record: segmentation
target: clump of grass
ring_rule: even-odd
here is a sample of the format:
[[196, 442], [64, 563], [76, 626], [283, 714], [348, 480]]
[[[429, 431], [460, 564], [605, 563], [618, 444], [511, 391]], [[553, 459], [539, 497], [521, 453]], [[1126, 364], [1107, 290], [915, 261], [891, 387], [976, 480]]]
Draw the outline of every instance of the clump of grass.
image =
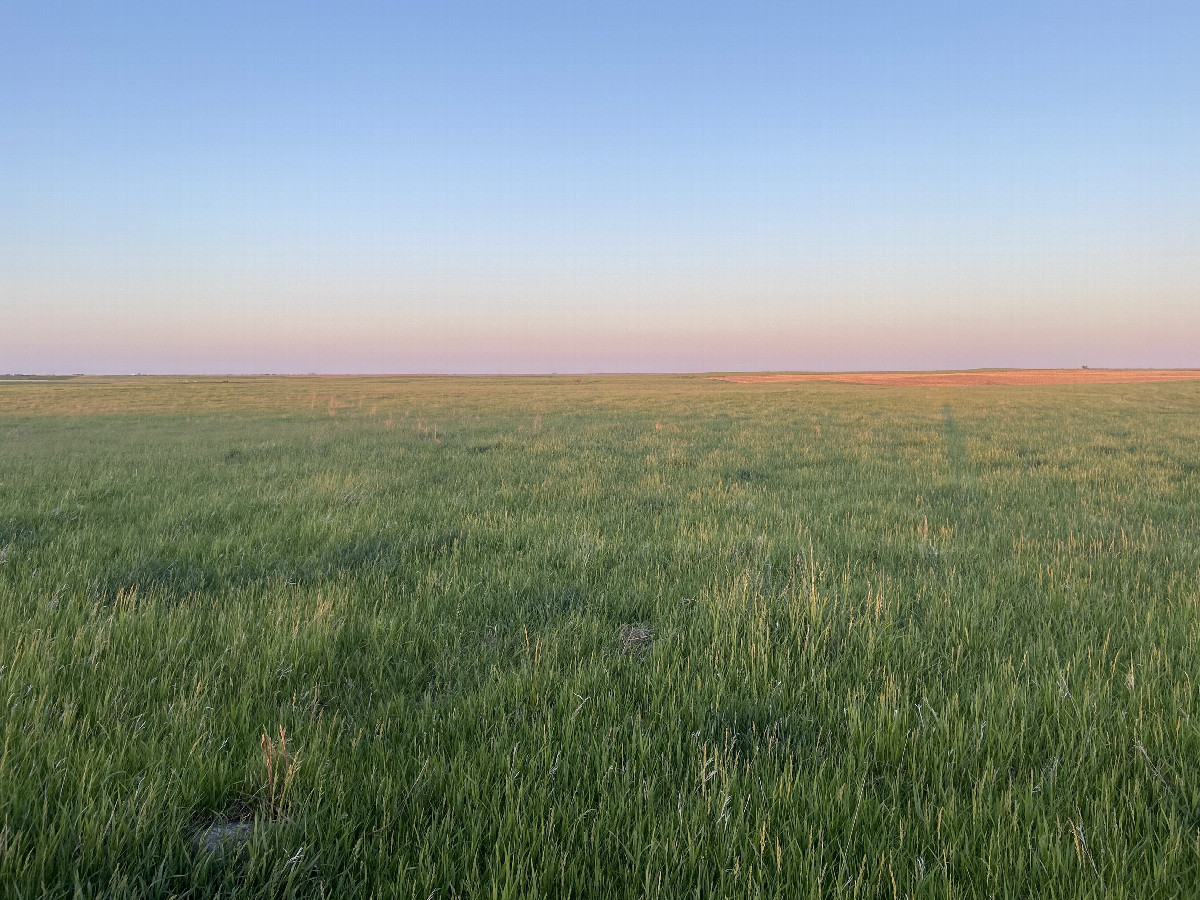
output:
[[251, 797], [207, 821], [195, 831], [193, 840], [197, 850], [219, 856], [243, 849], [256, 829], [275, 821], [285, 818], [300, 762], [295, 750], [289, 747], [286, 729], [280, 724], [277, 738], [265, 732], [259, 736], [265, 773], [263, 782]]
[[284, 814], [300, 763], [296, 753], [288, 748], [286, 730], [281, 724], [278, 729], [279, 736], [277, 741], [265, 732], [261, 736], [260, 742], [263, 753], [266, 773], [266, 781], [264, 789], [267, 816], [271, 819], [281, 818]]

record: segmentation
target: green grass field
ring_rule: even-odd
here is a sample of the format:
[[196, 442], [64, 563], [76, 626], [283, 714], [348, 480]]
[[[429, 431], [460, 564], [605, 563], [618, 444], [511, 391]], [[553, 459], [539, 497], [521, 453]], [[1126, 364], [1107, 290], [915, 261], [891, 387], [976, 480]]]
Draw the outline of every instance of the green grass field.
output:
[[552, 378], [90, 379], [0, 383], [0, 895], [6, 898], [77, 897], [1188, 897], [1200, 891], [1200, 383], [1008, 388], [882, 388], [821, 383], [743, 385], [689, 376]]

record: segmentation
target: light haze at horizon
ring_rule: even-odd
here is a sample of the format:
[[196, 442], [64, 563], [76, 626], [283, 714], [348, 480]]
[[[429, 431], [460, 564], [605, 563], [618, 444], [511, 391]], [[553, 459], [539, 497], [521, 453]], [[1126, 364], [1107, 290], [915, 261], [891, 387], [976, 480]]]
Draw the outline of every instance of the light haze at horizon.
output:
[[915, 369], [1005, 366], [1200, 367], [1200, 15], [1187, 3], [860, 4], [446, 4], [310, 4], [7, 4], [0, 12], [0, 372], [516, 372]]

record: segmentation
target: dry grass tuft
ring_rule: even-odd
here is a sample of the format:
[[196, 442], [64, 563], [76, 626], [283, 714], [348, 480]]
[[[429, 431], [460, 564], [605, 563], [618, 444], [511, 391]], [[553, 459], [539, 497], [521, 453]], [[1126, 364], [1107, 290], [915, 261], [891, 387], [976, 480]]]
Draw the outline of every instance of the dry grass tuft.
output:
[[279, 738], [277, 742], [265, 733], [261, 737], [260, 741], [264, 755], [266, 771], [266, 799], [268, 806], [268, 813], [271, 818], [276, 818], [282, 815], [299, 763], [296, 754], [288, 749], [286, 733], [283, 726], [279, 726]]
[[653, 641], [653, 631], [647, 626], [635, 624], [622, 625], [619, 636], [622, 648], [627, 653], [643, 652], [649, 649]]

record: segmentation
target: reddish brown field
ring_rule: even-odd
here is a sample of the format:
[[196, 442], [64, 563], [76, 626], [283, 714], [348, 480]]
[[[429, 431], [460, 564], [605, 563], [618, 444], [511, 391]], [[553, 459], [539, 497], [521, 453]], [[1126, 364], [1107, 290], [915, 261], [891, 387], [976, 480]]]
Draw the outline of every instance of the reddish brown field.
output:
[[719, 380], [740, 383], [762, 383], [812, 381], [831, 381], [856, 384], [900, 386], [1032, 385], [1129, 383], [1194, 380], [1200, 380], [1200, 369], [1177, 370], [1067, 369], [1018, 369], [1010, 370], [943, 372], [818, 373], [718, 376]]

